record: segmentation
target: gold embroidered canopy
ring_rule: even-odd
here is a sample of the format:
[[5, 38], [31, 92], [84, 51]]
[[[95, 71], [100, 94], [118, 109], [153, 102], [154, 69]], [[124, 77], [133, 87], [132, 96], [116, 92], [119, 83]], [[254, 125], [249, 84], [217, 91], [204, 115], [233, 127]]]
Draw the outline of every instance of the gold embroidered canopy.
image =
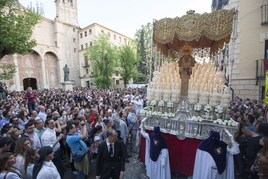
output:
[[154, 44], [156, 44], [157, 48], [161, 50], [164, 54], [173, 56], [172, 53], [173, 51], [179, 52], [185, 44], [189, 45], [194, 48], [204, 48], [210, 47], [210, 51], [212, 54], [217, 52], [225, 43], [229, 42], [232, 30], [234, 11], [232, 10], [221, 10], [210, 13], [198, 14], [193, 11], [188, 11], [187, 14], [181, 17], [170, 18], [166, 18], [158, 20], [154, 22], [153, 32], [153, 36]]

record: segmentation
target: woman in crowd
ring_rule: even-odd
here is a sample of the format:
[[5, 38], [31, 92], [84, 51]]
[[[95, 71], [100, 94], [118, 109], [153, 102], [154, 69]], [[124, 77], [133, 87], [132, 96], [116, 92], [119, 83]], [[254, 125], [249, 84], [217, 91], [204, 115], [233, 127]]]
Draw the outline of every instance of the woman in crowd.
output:
[[10, 145], [10, 150], [8, 151], [13, 152], [14, 152], [15, 147], [17, 139], [18, 140], [20, 136], [20, 131], [16, 128], [11, 128], [7, 133], [13, 141], [12, 142], [11, 147]]
[[53, 150], [50, 146], [46, 146], [41, 148], [40, 148], [38, 152], [39, 156], [39, 160], [38, 160], [37, 164], [34, 165], [33, 170], [33, 179], [61, 179], [60, 175], [55, 165], [53, 164], [52, 159], [54, 158], [54, 154]]
[[14, 168], [12, 167], [15, 163], [16, 162], [15, 157], [11, 152], [6, 152], [1, 155], [0, 156], [0, 178], [5, 179], [21, 179], [22, 176], [21, 173]]
[[32, 147], [32, 143], [30, 139], [27, 137], [23, 137], [19, 138], [16, 142], [15, 150], [14, 150], [16, 157], [16, 161], [14, 165], [13, 166], [21, 172], [24, 177], [25, 173], [25, 163], [26, 151]]
[[27, 111], [22, 109], [23, 110], [20, 110], [18, 114], [19, 122], [19, 127], [22, 129], [24, 129], [25, 124], [28, 123], [29, 120], [28, 113]]
[[38, 155], [38, 151], [40, 150], [31, 148], [26, 151], [25, 162], [25, 168], [26, 174], [25, 179], [32, 179], [33, 177], [33, 169], [34, 165], [37, 161], [39, 157]]
[[260, 152], [259, 152], [255, 161], [251, 168], [251, 173], [256, 173], [255, 178], [263, 179], [267, 179], [268, 177], [268, 137], [266, 136], [264, 136], [260, 141], [260, 145], [262, 145], [262, 148]]

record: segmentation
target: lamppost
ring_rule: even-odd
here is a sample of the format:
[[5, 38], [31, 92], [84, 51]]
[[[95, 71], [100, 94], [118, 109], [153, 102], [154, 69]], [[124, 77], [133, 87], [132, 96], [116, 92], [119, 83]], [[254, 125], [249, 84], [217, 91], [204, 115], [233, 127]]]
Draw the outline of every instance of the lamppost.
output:
[[104, 57], [105, 62], [106, 76], [106, 87], [108, 90], [109, 87], [109, 83], [108, 85], [109, 80], [108, 77], [109, 79], [108, 74], [108, 57], [106, 53]]

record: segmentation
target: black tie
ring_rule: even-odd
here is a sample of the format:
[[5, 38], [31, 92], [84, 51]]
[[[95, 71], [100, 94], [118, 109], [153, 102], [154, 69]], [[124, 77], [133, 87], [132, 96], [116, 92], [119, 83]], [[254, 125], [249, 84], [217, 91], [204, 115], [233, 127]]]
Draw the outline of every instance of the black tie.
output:
[[113, 148], [111, 143], [109, 146], [109, 153], [112, 158], [113, 156]]

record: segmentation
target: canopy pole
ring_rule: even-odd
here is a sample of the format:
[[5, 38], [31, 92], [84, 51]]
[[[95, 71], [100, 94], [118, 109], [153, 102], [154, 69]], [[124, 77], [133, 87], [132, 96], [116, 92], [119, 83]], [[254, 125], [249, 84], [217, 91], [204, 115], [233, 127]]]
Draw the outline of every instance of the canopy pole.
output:
[[153, 58], [153, 35], [154, 27], [155, 19], [153, 19], [152, 27], [151, 36], [151, 44], [150, 57], [150, 61], [149, 65], [150, 63], [149, 70], [149, 82], [153, 81], [152, 80], [152, 75], [153, 71], [152, 73]]

